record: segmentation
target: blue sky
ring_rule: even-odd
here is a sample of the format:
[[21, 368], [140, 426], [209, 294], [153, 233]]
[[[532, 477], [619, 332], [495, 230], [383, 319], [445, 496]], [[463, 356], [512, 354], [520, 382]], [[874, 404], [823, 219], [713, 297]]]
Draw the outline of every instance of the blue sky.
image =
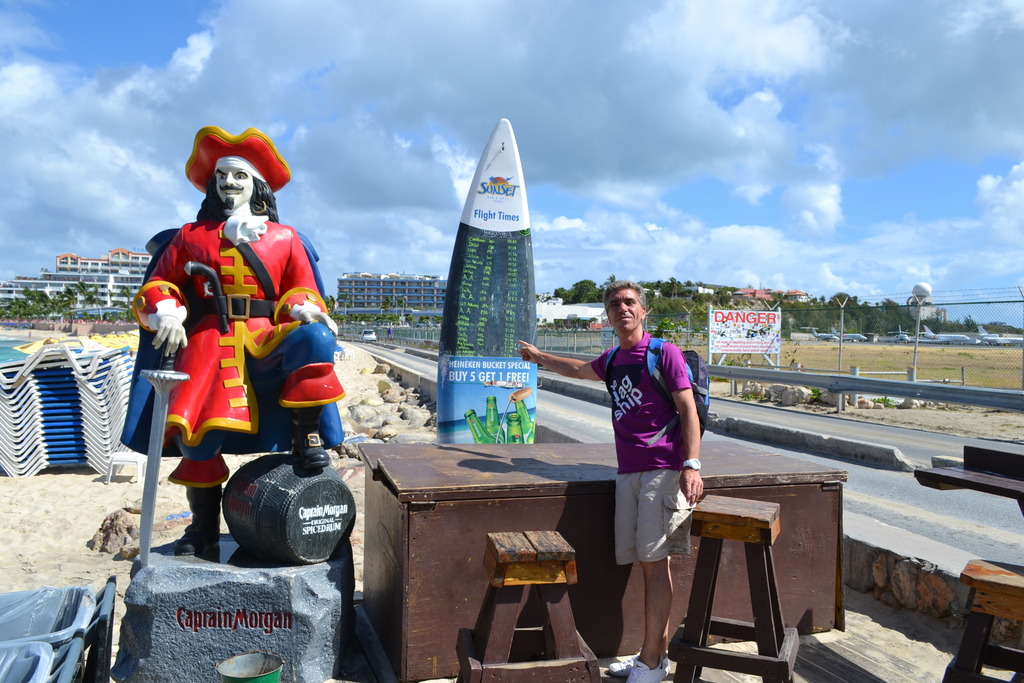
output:
[[141, 250], [152, 233], [192, 220], [202, 198], [183, 176], [196, 130], [213, 124], [235, 134], [253, 125], [272, 136], [293, 170], [293, 181], [278, 194], [281, 219], [311, 236], [328, 280], [350, 271], [446, 274], [459, 216], [479, 154], [498, 118], [510, 118], [518, 139], [531, 211], [538, 292], [610, 276], [805, 290], [815, 296], [845, 291], [868, 300], [905, 300], [915, 282], [930, 282], [937, 300], [977, 289], [980, 298], [1017, 298], [1024, 276], [1024, 26], [1024, 0], [664, 0], [640, 3], [529, 0], [513, 3], [410, 0], [391, 4], [357, 0], [166, 2], [0, 0], [0, 244], [0, 279], [36, 274], [64, 250], [95, 257], [116, 246]]

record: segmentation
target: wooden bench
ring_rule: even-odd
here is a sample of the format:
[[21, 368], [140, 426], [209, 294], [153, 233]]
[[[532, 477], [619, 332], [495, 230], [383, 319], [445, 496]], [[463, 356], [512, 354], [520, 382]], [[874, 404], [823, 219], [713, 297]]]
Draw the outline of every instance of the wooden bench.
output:
[[[564, 683], [570, 681], [600, 683], [601, 677], [597, 659], [576, 630], [566, 587], [577, 582], [575, 551], [558, 532], [551, 531], [487, 533], [487, 548], [484, 560], [489, 586], [474, 629], [460, 629], [456, 647], [460, 664], [459, 680], [465, 683], [479, 683], [484, 680], [531, 681], [538, 683]], [[535, 596], [540, 615], [540, 626], [520, 626], [520, 620], [530, 594]]]
[[964, 445], [963, 454], [963, 467], [940, 467], [916, 470], [914, 474], [919, 483], [927, 487], [943, 490], [969, 489], [1017, 500], [1020, 510], [1024, 515], [1024, 455], [1013, 453]]
[[1017, 672], [1014, 681], [1019, 681], [1024, 673], [1024, 650], [989, 644], [994, 617], [1001, 617], [1012, 620], [1024, 620], [1024, 567], [994, 563], [978, 559], [969, 562], [961, 573], [960, 581], [973, 589], [972, 604], [959, 650], [947, 669], [942, 683], [952, 683], [1005, 680], [981, 674], [983, 666]]
[[[675, 683], [692, 683], [703, 667], [759, 676], [766, 681], [791, 681], [799, 642], [796, 629], [784, 626], [771, 548], [780, 531], [779, 503], [707, 495], [693, 511], [691, 534], [701, 538], [686, 617], [669, 644], [668, 656], [677, 663], [674, 679]], [[723, 544], [726, 540], [743, 542], [753, 623], [713, 617], [712, 612]], [[712, 637], [757, 642], [758, 655], [712, 648]]]

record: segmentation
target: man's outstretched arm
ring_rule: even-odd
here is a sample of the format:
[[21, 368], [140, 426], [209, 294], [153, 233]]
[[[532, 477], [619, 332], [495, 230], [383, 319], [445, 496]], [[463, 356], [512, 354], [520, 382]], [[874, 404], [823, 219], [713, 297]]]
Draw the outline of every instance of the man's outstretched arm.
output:
[[599, 381], [599, 377], [592, 367], [590, 361], [563, 357], [540, 351], [535, 346], [524, 341], [519, 341], [519, 350], [523, 360], [535, 363], [566, 377]]

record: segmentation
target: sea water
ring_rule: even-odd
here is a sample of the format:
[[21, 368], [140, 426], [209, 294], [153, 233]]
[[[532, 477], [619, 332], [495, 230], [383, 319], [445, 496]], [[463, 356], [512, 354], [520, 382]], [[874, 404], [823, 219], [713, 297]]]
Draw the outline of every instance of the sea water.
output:
[[6, 339], [0, 338], [0, 363], [4, 363], [10, 361], [24, 359], [27, 355], [14, 349], [13, 347], [24, 344], [29, 342], [24, 339]]

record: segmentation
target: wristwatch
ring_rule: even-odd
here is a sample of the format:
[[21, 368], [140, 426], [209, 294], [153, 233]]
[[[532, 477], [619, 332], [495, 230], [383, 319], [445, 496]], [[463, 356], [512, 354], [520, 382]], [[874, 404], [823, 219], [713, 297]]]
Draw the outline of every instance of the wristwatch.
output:
[[697, 459], [688, 459], [683, 461], [683, 468], [686, 469], [701, 470], [701, 461]]

